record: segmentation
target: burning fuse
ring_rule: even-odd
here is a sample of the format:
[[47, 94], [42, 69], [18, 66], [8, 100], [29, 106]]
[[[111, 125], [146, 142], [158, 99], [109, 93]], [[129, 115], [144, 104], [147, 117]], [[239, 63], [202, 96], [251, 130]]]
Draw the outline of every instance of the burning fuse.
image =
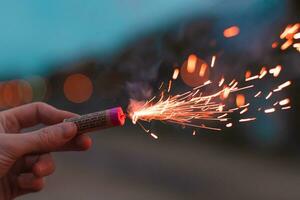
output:
[[81, 133], [93, 131], [107, 128], [124, 125], [126, 116], [125, 115], [121, 107], [117, 107], [115, 108], [109, 109], [102, 111], [87, 114], [77, 117], [66, 119], [65, 118], [64, 122], [73, 122], [77, 125], [78, 133]]

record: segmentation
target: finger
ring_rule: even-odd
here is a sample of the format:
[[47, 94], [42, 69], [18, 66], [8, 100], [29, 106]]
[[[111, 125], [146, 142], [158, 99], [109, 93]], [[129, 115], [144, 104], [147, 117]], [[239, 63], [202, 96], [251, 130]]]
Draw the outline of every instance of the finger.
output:
[[3, 112], [4, 119], [8, 122], [6, 123], [12, 126], [17, 127], [20, 131], [20, 129], [33, 126], [37, 124], [42, 123], [48, 125], [50, 125], [62, 122], [64, 119], [74, 117], [79, 115], [66, 111], [60, 110], [56, 108], [45, 103], [37, 102], [39, 103], [34, 103], [25, 105], [8, 110]]
[[28, 155], [30, 156], [25, 156], [24, 159], [23, 164], [23, 168], [21, 172], [21, 173], [30, 172], [31, 172], [34, 165], [39, 159], [40, 157], [40, 155]]
[[82, 135], [77, 136], [73, 139], [70, 141], [60, 149], [58, 150], [61, 151], [83, 151], [87, 150], [91, 147], [92, 143], [92, 142], [91, 138], [87, 135], [86, 134], [82, 134]]
[[22, 190], [39, 191], [44, 188], [44, 179], [39, 177], [35, 177], [32, 173], [25, 173], [27, 174], [22, 174], [17, 177], [17, 181], [18, 187]]
[[45, 154], [41, 155], [36, 163], [35, 162], [32, 168], [32, 173], [37, 177], [43, 177], [48, 176], [54, 172], [55, 170], [55, 163], [51, 155], [49, 154]]
[[54, 125], [32, 132], [21, 134], [9, 134], [8, 137], [13, 141], [13, 145], [10, 145], [10, 151], [14, 153], [17, 158], [27, 154], [39, 153], [45, 153], [59, 150], [68, 142], [75, 137], [77, 132], [77, 128], [75, 124], [70, 122], [66, 123], [62, 123]]

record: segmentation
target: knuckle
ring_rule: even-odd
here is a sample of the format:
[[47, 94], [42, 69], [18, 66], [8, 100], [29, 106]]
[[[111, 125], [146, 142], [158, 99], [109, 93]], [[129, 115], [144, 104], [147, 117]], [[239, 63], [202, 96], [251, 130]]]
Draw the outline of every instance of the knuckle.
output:
[[45, 146], [49, 147], [53, 146], [57, 144], [55, 137], [55, 128], [51, 128], [53, 127], [49, 128], [45, 128], [41, 129], [40, 133], [38, 135], [38, 139], [40, 144]]

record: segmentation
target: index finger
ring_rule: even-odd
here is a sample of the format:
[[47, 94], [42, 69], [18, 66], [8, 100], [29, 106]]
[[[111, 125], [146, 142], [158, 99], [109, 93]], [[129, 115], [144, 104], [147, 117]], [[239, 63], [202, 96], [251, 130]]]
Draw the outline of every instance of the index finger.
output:
[[16, 129], [21, 130], [19, 129], [30, 127], [35, 125], [41, 123], [48, 125], [50, 125], [62, 122], [64, 119], [73, 117], [78, 116], [77, 114], [62, 110], [56, 108], [45, 103], [41, 103], [40, 102], [36, 103], [33, 103], [14, 108], [6, 111], [2, 111], [2, 115], [6, 121], [9, 121], [9, 123], [14, 125]]

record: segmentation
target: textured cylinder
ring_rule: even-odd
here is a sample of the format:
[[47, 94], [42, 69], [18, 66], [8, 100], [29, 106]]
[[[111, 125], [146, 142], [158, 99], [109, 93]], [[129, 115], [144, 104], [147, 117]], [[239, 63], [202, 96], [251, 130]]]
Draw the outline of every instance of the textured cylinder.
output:
[[121, 126], [124, 125], [125, 121], [125, 115], [121, 107], [117, 107], [115, 108], [109, 109], [102, 111], [86, 114], [78, 117], [66, 119], [65, 118], [64, 122], [73, 122], [77, 125], [78, 133], [83, 133], [98, 130], [117, 126]]

